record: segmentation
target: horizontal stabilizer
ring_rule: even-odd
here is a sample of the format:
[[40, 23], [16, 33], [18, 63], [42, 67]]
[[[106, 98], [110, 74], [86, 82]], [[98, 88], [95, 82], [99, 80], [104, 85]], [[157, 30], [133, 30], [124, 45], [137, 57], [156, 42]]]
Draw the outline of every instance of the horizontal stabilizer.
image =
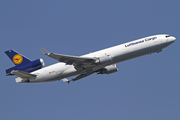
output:
[[29, 79], [30, 78], [35, 78], [37, 75], [32, 74], [20, 71], [12, 71], [11, 73], [16, 75], [17, 76], [21, 78]]

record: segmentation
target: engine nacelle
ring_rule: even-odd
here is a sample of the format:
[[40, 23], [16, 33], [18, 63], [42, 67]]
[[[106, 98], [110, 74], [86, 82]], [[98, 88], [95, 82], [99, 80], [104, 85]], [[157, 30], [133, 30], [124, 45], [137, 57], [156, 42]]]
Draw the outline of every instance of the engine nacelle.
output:
[[117, 65], [115, 64], [107, 66], [106, 67], [101, 69], [98, 74], [110, 74], [118, 71]]
[[97, 59], [96, 64], [108, 64], [113, 62], [111, 56], [107, 55], [105, 56], [103, 56]]
[[44, 59], [38, 59], [36, 60], [35, 60], [26, 64], [22, 65], [18, 65], [14, 67], [7, 69], [6, 72], [7, 75], [11, 75], [11, 71], [16, 70], [27, 72], [29, 73], [39, 69], [43, 67], [45, 64], [43, 60]]

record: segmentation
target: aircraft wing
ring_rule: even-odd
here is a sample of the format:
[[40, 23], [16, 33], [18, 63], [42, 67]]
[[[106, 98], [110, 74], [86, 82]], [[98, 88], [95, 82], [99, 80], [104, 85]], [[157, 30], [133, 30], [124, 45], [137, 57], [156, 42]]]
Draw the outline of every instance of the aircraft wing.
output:
[[74, 81], [73, 82], [88, 76], [96, 72], [87, 72], [89, 73], [81, 74], [70, 80], [69, 80], [66, 78], [62, 79], [63, 82], [68, 82], [69, 84], [70, 81]]
[[24, 72], [20, 71], [16, 70], [18, 71], [13, 70], [11, 73], [16, 75], [17, 76], [21, 78], [23, 78], [27, 79], [36, 77], [36, 75]]
[[84, 68], [92, 66], [92, 65], [96, 60], [96, 58], [90, 57], [83, 57], [75, 56], [65, 55], [53, 53], [48, 52], [48, 51], [43, 48], [41, 48], [41, 50], [43, 53], [44, 54], [59, 61], [59, 62], [63, 62], [67, 64], [72, 65], [72, 63], [75, 67], [75, 69], [79, 69], [83, 67]]

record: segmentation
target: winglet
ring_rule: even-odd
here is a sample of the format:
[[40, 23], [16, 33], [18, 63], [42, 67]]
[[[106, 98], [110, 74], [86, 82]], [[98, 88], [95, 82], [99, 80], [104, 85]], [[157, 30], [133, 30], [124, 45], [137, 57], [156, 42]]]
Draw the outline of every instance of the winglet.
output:
[[48, 55], [51, 53], [49, 52], [43, 48], [39, 49], [41, 50], [43, 54]]

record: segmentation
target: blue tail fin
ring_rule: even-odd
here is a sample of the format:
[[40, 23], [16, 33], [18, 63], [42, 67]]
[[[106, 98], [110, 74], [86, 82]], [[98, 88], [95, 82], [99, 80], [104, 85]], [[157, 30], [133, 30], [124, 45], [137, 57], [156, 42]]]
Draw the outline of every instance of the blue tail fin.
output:
[[31, 62], [31, 60], [24, 56], [13, 50], [7, 50], [9, 51], [5, 51], [5, 52], [7, 55], [15, 65], [23, 65]]
[[40, 69], [44, 66], [44, 62], [43, 59], [39, 59], [32, 61], [26, 57], [19, 53], [13, 50], [7, 50], [9, 51], [5, 51], [5, 52], [7, 55], [15, 65], [15, 66], [10, 68], [6, 70], [6, 74], [9, 75], [15, 75], [11, 72], [13, 71], [17, 71], [16, 70], [29, 73], [36, 70]]

